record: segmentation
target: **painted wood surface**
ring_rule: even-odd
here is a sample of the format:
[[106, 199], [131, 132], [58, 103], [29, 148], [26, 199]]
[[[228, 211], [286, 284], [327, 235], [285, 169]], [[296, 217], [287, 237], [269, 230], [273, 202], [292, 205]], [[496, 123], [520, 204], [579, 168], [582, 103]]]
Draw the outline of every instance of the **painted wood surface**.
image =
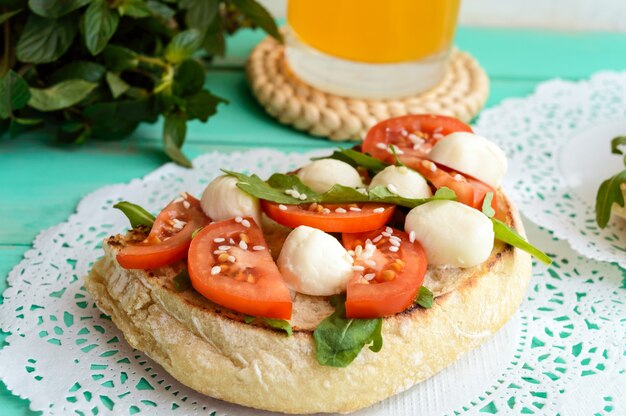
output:
[[[166, 161], [161, 151], [161, 123], [143, 126], [128, 140], [117, 142], [92, 142], [80, 147], [57, 146], [44, 131], [16, 139], [0, 138], [0, 271], [0, 293], [6, 288], [5, 277], [27, 249], [38, 232], [64, 220], [73, 212], [78, 201], [86, 194], [108, 184], [123, 182], [145, 175]], [[486, 69], [491, 79], [491, 93], [487, 106], [493, 106], [507, 98], [527, 95], [542, 81], [556, 77], [575, 80], [587, 77], [599, 70], [626, 70], [626, 35], [603, 33], [567, 33], [496, 29], [460, 28], [456, 42], [459, 47], [472, 53]], [[213, 149], [227, 152], [258, 146], [271, 147], [287, 151], [304, 151], [315, 148], [332, 148], [338, 144], [323, 139], [313, 138], [277, 123], [258, 106], [247, 88], [242, 66], [249, 51], [263, 35], [249, 31], [229, 40], [230, 56], [218, 61], [207, 77], [208, 86], [216, 93], [230, 99], [230, 105], [221, 107], [218, 115], [207, 124], [195, 123], [190, 128], [184, 150], [191, 158]], [[0, 414], [9, 416], [29, 414], [28, 401], [13, 397], [0, 382]], [[5, 339], [0, 332], [0, 343]]]

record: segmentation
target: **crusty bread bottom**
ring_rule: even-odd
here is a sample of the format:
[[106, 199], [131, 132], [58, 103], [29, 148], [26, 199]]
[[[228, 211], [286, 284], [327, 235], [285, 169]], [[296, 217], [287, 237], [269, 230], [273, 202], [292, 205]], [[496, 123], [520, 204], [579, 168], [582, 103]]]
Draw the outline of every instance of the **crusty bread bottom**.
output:
[[[525, 252], [509, 247], [498, 251], [480, 273], [474, 274], [453, 290], [437, 298], [431, 309], [415, 308], [385, 319], [383, 326], [384, 346], [378, 354], [364, 348], [354, 362], [346, 368], [332, 368], [319, 365], [315, 359], [315, 347], [310, 329], [296, 330], [291, 338], [269, 329], [243, 323], [215, 310], [210, 310], [170, 291], [149, 272], [124, 270], [115, 260], [115, 248], [105, 245], [105, 256], [95, 264], [85, 283], [100, 309], [111, 316], [131, 346], [145, 352], [182, 383], [209, 396], [250, 407], [288, 413], [350, 412], [370, 405], [409, 388], [418, 382], [425, 380], [452, 363], [462, 354], [477, 347], [491, 337], [515, 312], [522, 300], [531, 275], [531, 259]], [[513, 208], [512, 222], [523, 235], [520, 218]]]

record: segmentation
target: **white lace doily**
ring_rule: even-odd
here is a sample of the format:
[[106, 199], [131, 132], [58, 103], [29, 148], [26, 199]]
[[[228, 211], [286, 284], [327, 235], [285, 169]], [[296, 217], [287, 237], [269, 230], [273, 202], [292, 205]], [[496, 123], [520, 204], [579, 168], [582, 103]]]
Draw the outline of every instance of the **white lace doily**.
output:
[[[101, 240], [106, 236], [124, 229], [127, 221], [112, 205], [120, 199], [130, 200], [156, 211], [180, 191], [186, 190], [198, 195], [207, 182], [218, 173], [218, 167], [256, 172], [265, 177], [274, 171], [289, 171], [307, 161], [311, 154], [287, 154], [265, 150], [229, 154], [212, 153], [196, 158], [194, 171], [167, 164], [144, 178], [127, 184], [105, 187], [85, 197], [68, 221], [42, 232], [24, 258], [10, 273], [4, 303], [0, 307], [0, 328], [12, 333], [7, 339], [8, 345], [0, 350], [0, 376], [12, 392], [31, 401], [31, 408], [49, 414], [132, 414], [136, 413], [193, 415], [197, 414], [264, 415], [268, 413], [232, 405], [203, 396], [181, 385], [141, 352], [131, 349], [111, 321], [101, 314], [82, 286], [82, 279], [101, 252]], [[625, 275], [617, 266], [585, 259], [572, 252], [565, 242], [554, 240], [548, 232], [531, 225], [529, 233], [534, 242], [553, 255], [555, 260], [549, 269], [537, 266], [527, 297], [517, 315], [484, 346], [463, 357], [454, 365], [422, 384], [361, 412], [356, 415], [450, 415], [487, 413], [514, 414], [608, 415], [626, 413], [626, 356], [624, 335], [626, 331]]]
[[511, 169], [505, 177], [505, 187], [529, 219], [553, 231], [557, 237], [568, 240], [574, 249], [585, 256], [599, 260], [616, 262], [626, 269], [626, 222], [615, 217], [608, 227], [602, 230], [595, 223], [595, 196], [600, 183], [624, 169], [622, 159], [610, 153], [610, 140], [617, 135], [626, 135], [626, 72], [600, 72], [588, 80], [576, 82], [554, 80], [540, 84], [533, 95], [520, 99], [508, 99], [498, 106], [483, 112], [476, 125], [477, 132], [499, 144], [506, 151]]

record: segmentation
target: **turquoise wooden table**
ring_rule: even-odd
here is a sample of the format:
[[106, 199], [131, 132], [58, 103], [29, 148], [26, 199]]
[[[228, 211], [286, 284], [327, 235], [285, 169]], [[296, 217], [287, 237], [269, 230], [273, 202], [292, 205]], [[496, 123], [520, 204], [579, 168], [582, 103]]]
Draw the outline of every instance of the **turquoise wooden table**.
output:
[[[78, 201], [87, 193], [107, 184], [125, 182], [148, 173], [168, 160], [162, 155], [160, 142], [161, 124], [143, 126], [128, 140], [120, 142], [91, 142], [78, 148], [55, 145], [43, 132], [16, 139], [0, 138], [0, 183], [3, 189], [0, 207], [0, 292], [6, 288], [6, 274], [18, 263], [39, 231], [64, 220], [73, 212]], [[458, 46], [474, 55], [486, 69], [491, 79], [491, 93], [487, 106], [494, 106], [509, 97], [518, 97], [531, 93], [538, 83], [551, 78], [578, 79], [587, 77], [597, 70], [626, 70], [626, 35], [602, 33], [571, 33], [519, 30], [460, 28], [456, 41]], [[303, 151], [315, 148], [333, 148], [337, 143], [311, 137], [279, 124], [264, 113], [247, 88], [242, 65], [249, 51], [262, 37], [262, 33], [244, 32], [229, 41], [229, 56], [216, 64], [207, 77], [207, 84], [212, 91], [230, 100], [230, 105], [221, 107], [218, 115], [205, 125], [198, 123], [190, 127], [184, 150], [188, 156], [193, 157], [212, 150], [229, 151], [258, 146], [271, 147], [286, 151]], [[28, 408], [28, 401], [15, 397], [0, 382], [0, 415], [24, 415], [33, 413]], [[5, 334], [0, 332], [0, 342], [4, 343]]]

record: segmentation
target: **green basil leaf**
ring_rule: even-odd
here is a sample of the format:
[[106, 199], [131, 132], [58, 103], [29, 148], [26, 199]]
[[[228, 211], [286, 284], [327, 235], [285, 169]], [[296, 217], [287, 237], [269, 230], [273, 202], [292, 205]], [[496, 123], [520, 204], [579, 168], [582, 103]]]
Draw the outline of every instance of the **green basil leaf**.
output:
[[217, 106], [221, 103], [227, 103], [227, 101], [219, 97], [214, 95], [207, 91], [201, 90], [198, 93], [185, 97], [185, 105], [187, 116], [191, 119], [198, 119], [205, 122], [213, 115], [217, 112]]
[[185, 17], [185, 21], [188, 27], [196, 29], [202, 32], [204, 32], [208, 25], [214, 20], [218, 13], [220, 2], [217, 0], [180, 0], [179, 7], [182, 9], [186, 10]]
[[446, 187], [439, 188], [432, 197], [416, 199], [405, 198], [389, 191], [386, 186], [377, 186], [369, 191], [369, 200], [372, 202], [388, 203], [411, 208], [433, 201], [440, 200], [456, 200], [456, 195], [454, 191]]
[[9, 117], [13, 111], [23, 108], [28, 102], [31, 97], [29, 87], [25, 80], [17, 73], [10, 69], [4, 76], [0, 77], [0, 119], [4, 119]]
[[53, 18], [57, 18], [65, 15], [91, 2], [93, 0], [29, 0], [29, 7], [34, 13], [43, 17]]
[[332, 299], [332, 304], [336, 308], [334, 313], [322, 321], [315, 330], [313, 335], [316, 347], [316, 358], [319, 364], [334, 367], [346, 367], [355, 359], [365, 345], [372, 344], [369, 349], [377, 353], [383, 346], [382, 333], [382, 318], [372, 319], [349, 319], [345, 317], [345, 298], [337, 296]]
[[118, 10], [121, 16], [128, 16], [136, 18], [142, 18], [151, 16], [152, 12], [148, 5], [142, 0], [125, 0], [118, 6]]
[[166, 60], [172, 63], [179, 63], [192, 56], [193, 53], [201, 47], [202, 41], [202, 35], [197, 29], [190, 29], [177, 33], [167, 46], [165, 50], [164, 56]]
[[508, 244], [514, 247], [516, 247], [530, 254], [548, 266], [552, 262], [551, 258], [528, 242], [513, 229], [512, 229], [502, 222], [494, 218], [491, 218], [494, 230], [495, 238]]
[[97, 83], [105, 76], [106, 70], [104, 66], [94, 62], [79, 60], [77, 61], [73, 61], [65, 65], [53, 72], [50, 78], [50, 82], [54, 84], [71, 79], [82, 79], [86, 81]]
[[74, 79], [61, 82], [45, 89], [30, 88], [31, 96], [28, 105], [40, 111], [48, 112], [62, 109], [70, 107], [76, 104], [85, 98], [93, 89], [97, 87], [97, 84], [78, 79]]
[[422, 286], [419, 291], [418, 295], [415, 300], [415, 303], [422, 307], [427, 308], [431, 308], [433, 304], [434, 300], [434, 296], [432, 291], [426, 287]]
[[140, 226], [144, 226], [150, 228], [152, 228], [155, 218], [153, 215], [140, 206], [126, 201], [122, 201], [114, 205], [113, 207], [123, 212], [128, 219], [130, 223], [132, 228], [136, 228]]
[[619, 147], [623, 145], [626, 145], [626, 136], [619, 136], [612, 139], [611, 146], [611, 150], [613, 154], [617, 154], [621, 155], [624, 154], [624, 164], [626, 167], [626, 155]]
[[24, 9], [19, 9], [15, 10], [0, 14], [0, 24], [1, 24], [8, 20], [12, 17], [16, 15], [22, 11]]
[[109, 45], [102, 51], [102, 56], [107, 67], [114, 72], [119, 72], [137, 67], [139, 62], [137, 53], [130, 49], [115, 45]]
[[116, 10], [110, 8], [108, 2], [104, 0], [94, 0], [88, 7], [84, 16], [84, 38], [86, 46], [92, 55], [98, 55], [106, 46], [117, 29], [119, 22], [119, 15]]
[[192, 164], [186, 156], [180, 150], [184, 142], [186, 134], [186, 121], [181, 117], [174, 115], [167, 115], [164, 122], [163, 133], [164, 151], [173, 161], [182, 166], [191, 168]]
[[187, 267], [178, 274], [172, 280], [173, 287], [175, 292], [182, 292], [187, 290], [192, 287], [190, 278]]
[[289, 190], [291, 189], [296, 190], [298, 193], [307, 195], [306, 201], [313, 201], [317, 198], [315, 198], [318, 194], [314, 192], [311, 188], [303, 184], [299, 177], [295, 175], [290, 175], [278, 173], [275, 173], [267, 180], [267, 184], [273, 188], [279, 189], [284, 193], [285, 190]]
[[18, 41], [16, 50], [18, 60], [24, 62], [37, 64], [53, 62], [63, 55], [71, 45], [78, 29], [77, 19], [75, 15], [67, 15], [57, 19], [44, 18], [34, 14], [30, 14], [28, 18], [27, 22]]
[[595, 207], [596, 215], [596, 222], [600, 228], [605, 228], [610, 220], [612, 211], [612, 207], [614, 203], [618, 204], [619, 206], [624, 207], [624, 196], [621, 189], [621, 185], [626, 182], [626, 169], [616, 175], [604, 181], [599, 188], [596, 198], [596, 203]]
[[250, 176], [244, 174], [222, 169], [225, 174], [232, 176], [238, 179], [237, 186], [245, 192], [260, 199], [266, 200], [278, 203], [291, 204], [298, 204], [303, 202], [286, 194], [285, 194], [283, 190], [273, 188], [266, 182], [254, 174]]
[[240, 12], [254, 23], [263, 29], [267, 33], [276, 39], [280, 42], [284, 41], [274, 19], [268, 11], [260, 4], [254, 0], [232, 0], [232, 2]]
[[114, 98], [118, 99], [117, 98], [126, 92], [131, 86], [123, 80], [116, 74], [112, 72], [106, 72], [106, 80], [109, 87]]
[[494, 198], [493, 192], [487, 192], [485, 196], [482, 206], [482, 211], [487, 217], [491, 218], [495, 215], [495, 211], [492, 206], [493, 196]]
[[389, 165], [371, 156], [352, 149], [341, 149], [335, 151], [333, 154], [327, 157], [315, 158], [312, 160], [316, 160], [328, 158], [336, 159], [347, 163], [355, 167], [362, 167], [375, 174], [383, 170]]
[[369, 197], [367, 192], [363, 193], [359, 192], [357, 189], [337, 184], [335, 184], [330, 190], [321, 195], [317, 198], [317, 202], [328, 203], [342, 203], [349, 202], [353, 203], [360, 202], [369, 202]]
[[175, 71], [173, 86], [173, 94], [181, 97], [197, 93], [203, 88], [205, 80], [205, 70], [202, 64], [193, 59], [186, 59], [179, 64]]

